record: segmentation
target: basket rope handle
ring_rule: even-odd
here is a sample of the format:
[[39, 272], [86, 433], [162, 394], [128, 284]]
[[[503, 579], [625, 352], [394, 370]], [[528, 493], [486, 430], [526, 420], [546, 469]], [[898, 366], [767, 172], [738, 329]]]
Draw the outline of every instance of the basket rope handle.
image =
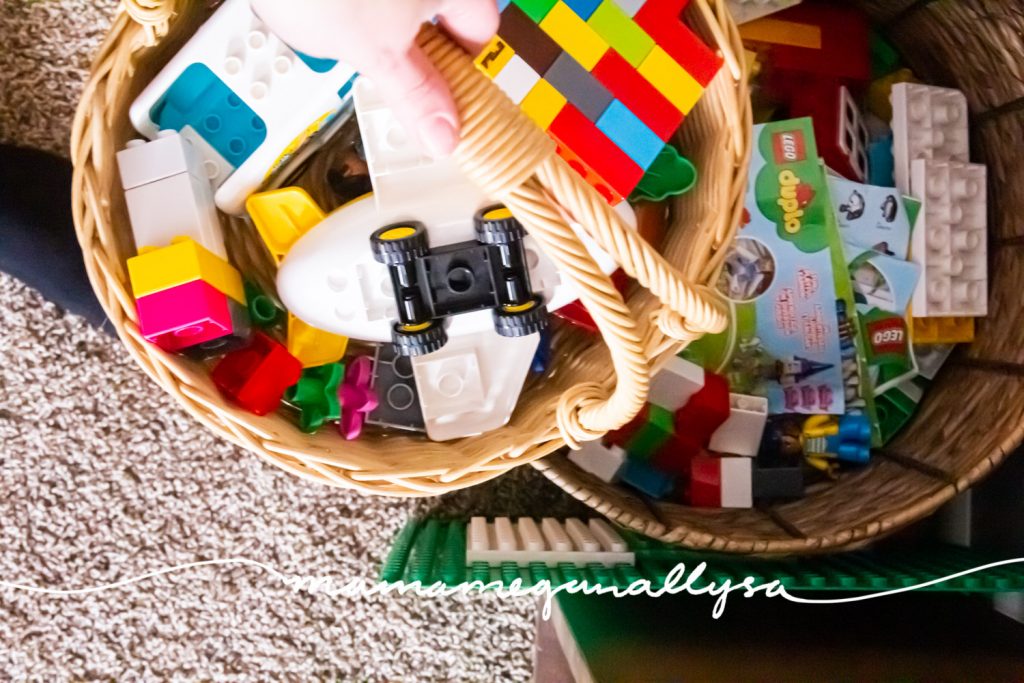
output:
[[427, 25], [417, 41], [449, 83], [463, 122], [462, 139], [454, 155], [465, 174], [486, 192], [504, 203], [519, 219], [564, 276], [576, 283], [583, 301], [608, 345], [617, 382], [609, 395], [607, 385], [593, 381], [573, 386], [562, 395], [556, 413], [559, 430], [570, 447], [598, 438], [630, 421], [646, 404], [651, 374], [650, 360], [638, 326], [619, 292], [599, 269], [567, 222], [574, 219], [635, 279], [663, 303], [654, 318], [664, 335], [685, 342], [725, 329], [727, 318], [718, 300], [706, 288], [690, 286], [671, 265], [616, 214], [604, 199], [556, 154], [554, 142], [473, 65], [471, 58], [435, 27]]

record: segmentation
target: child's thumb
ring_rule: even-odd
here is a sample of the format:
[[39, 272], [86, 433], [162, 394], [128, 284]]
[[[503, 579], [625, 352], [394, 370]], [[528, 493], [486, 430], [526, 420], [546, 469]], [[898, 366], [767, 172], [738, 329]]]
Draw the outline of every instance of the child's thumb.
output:
[[419, 47], [413, 46], [405, 55], [383, 56], [366, 75], [370, 78], [408, 132], [416, 136], [425, 150], [435, 157], [449, 156], [459, 142], [459, 116], [448, 85], [435, 67]]

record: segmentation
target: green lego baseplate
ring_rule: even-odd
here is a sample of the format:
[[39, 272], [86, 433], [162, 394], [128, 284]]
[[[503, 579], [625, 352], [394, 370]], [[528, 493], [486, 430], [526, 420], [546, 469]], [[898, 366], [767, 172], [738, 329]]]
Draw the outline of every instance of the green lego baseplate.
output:
[[[615, 527], [635, 555], [635, 564], [576, 566], [566, 562], [552, 568], [539, 561], [523, 565], [507, 562], [495, 567], [483, 562], [467, 563], [467, 524], [466, 520], [412, 519], [398, 535], [380, 573], [381, 582], [419, 582], [424, 586], [440, 584], [450, 587], [478, 581], [491, 587], [508, 587], [517, 578], [526, 589], [546, 579], [554, 588], [573, 581], [623, 589], [639, 580], [648, 580], [654, 590], [663, 585], [670, 571], [681, 562], [691, 569], [704, 561], [708, 565], [694, 588], [730, 580], [734, 585], [751, 576], [758, 585], [778, 580], [788, 591], [824, 591], [879, 592], [915, 586], [1006, 559], [991, 557], [977, 550], [945, 544], [916, 545], [901, 549], [867, 550], [835, 555], [770, 559], [686, 550]], [[1024, 592], [1024, 564], [1008, 564], [919, 588], [928, 591], [972, 593]]]

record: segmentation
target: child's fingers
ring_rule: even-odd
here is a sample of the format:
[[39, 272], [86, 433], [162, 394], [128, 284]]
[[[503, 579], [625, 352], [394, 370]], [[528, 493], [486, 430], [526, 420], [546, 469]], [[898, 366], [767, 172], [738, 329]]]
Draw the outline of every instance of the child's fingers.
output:
[[406, 130], [415, 133], [423, 147], [434, 157], [448, 156], [455, 148], [459, 139], [459, 117], [447, 83], [419, 47], [413, 47], [403, 54], [388, 52], [382, 53], [364, 72], [374, 83]]
[[497, 32], [499, 24], [499, 15], [495, 0], [440, 0], [440, 7], [437, 13], [446, 29], [473, 54], [479, 51]]

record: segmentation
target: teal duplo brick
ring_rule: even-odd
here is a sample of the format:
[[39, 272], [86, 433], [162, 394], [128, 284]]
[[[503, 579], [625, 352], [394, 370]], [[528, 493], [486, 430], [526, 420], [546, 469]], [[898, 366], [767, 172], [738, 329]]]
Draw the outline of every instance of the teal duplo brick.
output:
[[207, 66], [197, 62], [186, 69], [152, 108], [149, 116], [161, 130], [181, 131], [188, 126], [207, 142], [233, 167], [238, 168], [263, 144], [267, 136], [266, 125], [262, 118], [253, 110]]
[[596, 122], [597, 128], [618, 146], [634, 161], [642, 168], [646, 169], [652, 164], [665, 146], [664, 142], [637, 116], [618, 100], [613, 100]]
[[666, 497], [675, 489], [676, 479], [658, 470], [644, 462], [633, 460], [627, 460], [621, 474], [621, 480], [652, 498], [659, 499]]

